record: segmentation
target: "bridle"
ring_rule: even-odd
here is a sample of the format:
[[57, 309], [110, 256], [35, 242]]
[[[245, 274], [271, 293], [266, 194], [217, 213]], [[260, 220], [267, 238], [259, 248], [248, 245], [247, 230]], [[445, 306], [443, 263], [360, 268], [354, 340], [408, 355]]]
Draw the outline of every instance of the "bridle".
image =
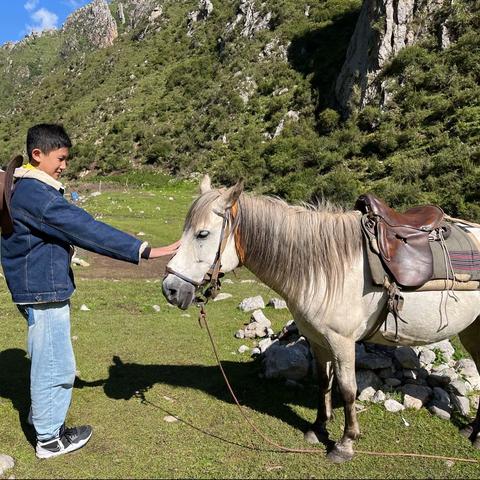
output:
[[[195, 300], [198, 303], [207, 303], [210, 298], [214, 299], [217, 295], [221, 287], [220, 279], [224, 274], [221, 270], [221, 257], [225, 249], [228, 240], [231, 234], [234, 233], [235, 246], [240, 263], [242, 265], [245, 256], [240, 241], [238, 225], [239, 219], [237, 201], [234, 204], [226, 208], [223, 213], [215, 210], [213, 212], [223, 218], [218, 247], [216, 253], [213, 263], [200, 282], [194, 280], [178, 272], [167, 266], [165, 275], [172, 274], [195, 287], [197, 294]], [[203, 292], [198, 292], [203, 286], [207, 286]]]

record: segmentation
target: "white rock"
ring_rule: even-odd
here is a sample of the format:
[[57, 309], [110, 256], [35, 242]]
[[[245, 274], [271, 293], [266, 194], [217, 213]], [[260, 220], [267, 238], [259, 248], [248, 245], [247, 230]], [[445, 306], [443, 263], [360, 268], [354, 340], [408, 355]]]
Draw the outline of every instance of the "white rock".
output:
[[251, 316], [251, 320], [252, 322], [256, 322], [264, 327], [269, 328], [271, 327], [271, 322], [265, 315], [261, 309], [258, 309], [253, 312]]
[[245, 338], [245, 331], [243, 330], [239, 330], [235, 333], [235, 337], [241, 339]]
[[232, 297], [232, 294], [228, 293], [222, 293], [224, 292], [220, 293], [213, 299], [214, 302], [224, 300]]
[[241, 345], [238, 349], [238, 352], [242, 354], [242, 353], [246, 353], [245, 352], [250, 350], [250, 348], [249, 347], [245, 345]]
[[257, 296], [255, 297], [250, 297], [246, 298], [239, 304], [238, 308], [244, 312], [248, 312], [253, 310], [265, 308], [264, 300], [261, 296]]
[[82, 304], [80, 308], [81, 311], [90, 311], [90, 307], [89, 309], [85, 304]]
[[90, 264], [84, 260], [80, 258], [76, 257], [73, 257], [71, 261], [73, 264], [78, 265], [83, 267], [87, 267], [91, 265]]
[[158, 305], [153, 305], [152, 307], [155, 312], [159, 312], [161, 311], [161, 307]]
[[381, 390], [377, 390], [372, 398], [372, 402], [375, 403], [382, 403], [386, 400], [386, 396], [384, 392]]
[[15, 465], [14, 459], [12, 457], [5, 454], [0, 454], [0, 475], [2, 475], [8, 470], [14, 467]]
[[260, 348], [256, 347], [255, 347], [252, 349], [251, 356], [256, 356], [261, 354], [261, 352]]
[[405, 407], [397, 401], [393, 399], [387, 399], [384, 404], [386, 410], [390, 412], [397, 412], [401, 411], [405, 409]]
[[265, 351], [264, 365], [266, 378], [275, 378], [282, 377], [287, 379], [298, 380], [303, 378], [308, 374], [310, 366], [310, 354], [309, 347], [305, 339], [302, 336], [299, 340], [285, 346], [280, 346], [278, 341]]
[[170, 415], [168, 415], [164, 417], [163, 420], [168, 423], [173, 423], [178, 421], [179, 420], [175, 417]]
[[423, 406], [423, 402], [419, 399], [411, 396], [405, 393], [404, 397], [403, 404], [405, 408], [410, 409], [420, 410]]
[[450, 397], [452, 405], [464, 416], [468, 416], [470, 412], [470, 403], [469, 399], [463, 396], [456, 395], [451, 393]]
[[272, 307], [275, 309], [286, 309], [287, 307], [285, 300], [277, 298], [271, 298], [268, 302], [268, 304], [267, 305]]
[[259, 340], [258, 346], [263, 354], [275, 341], [270, 338], [266, 338], [260, 341]]
[[145, 236], [145, 234], [142, 230], [141, 232], [139, 232], [138, 231], [137, 236]]
[[186, 313], [182, 314], [179, 316], [186, 318], [191, 318], [191, 315]]
[[96, 192], [92, 192], [90, 195], [91, 197], [95, 197], [101, 195], [101, 192], [97, 191]]
[[232, 284], [234, 283], [233, 280], [229, 279], [222, 280], [222, 283], [225, 284]]
[[358, 397], [358, 400], [363, 401], [367, 401], [367, 402], [371, 401], [374, 396], [376, 392], [376, 390], [372, 387], [368, 387], [363, 390], [362, 391]]
[[451, 416], [451, 414], [448, 407], [447, 406], [443, 406], [433, 404], [429, 406], [428, 410], [433, 414], [445, 420], [449, 420]]

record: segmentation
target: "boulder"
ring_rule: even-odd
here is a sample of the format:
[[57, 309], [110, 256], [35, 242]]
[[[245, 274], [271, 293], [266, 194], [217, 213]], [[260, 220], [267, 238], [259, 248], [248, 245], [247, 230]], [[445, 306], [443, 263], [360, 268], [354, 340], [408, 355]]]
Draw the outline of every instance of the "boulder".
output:
[[260, 296], [257, 296], [253, 297], [246, 298], [239, 304], [238, 308], [242, 311], [247, 312], [259, 309], [265, 308], [264, 299]]
[[420, 368], [420, 363], [418, 358], [414, 350], [410, 347], [400, 347], [395, 350], [394, 355], [396, 359], [403, 369], [416, 369]]

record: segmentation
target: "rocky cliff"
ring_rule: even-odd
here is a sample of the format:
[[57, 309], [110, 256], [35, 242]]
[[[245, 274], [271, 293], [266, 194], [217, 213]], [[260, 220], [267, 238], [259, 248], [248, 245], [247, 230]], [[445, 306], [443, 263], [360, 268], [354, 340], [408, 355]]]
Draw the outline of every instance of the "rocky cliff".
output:
[[444, 6], [450, 6], [452, 0], [364, 0], [360, 15], [348, 49], [345, 62], [338, 77], [335, 88], [336, 99], [340, 108], [344, 113], [348, 113], [354, 105], [362, 107], [377, 98], [383, 106], [388, 100], [388, 86], [379, 75], [383, 68], [404, 48], [415, 44], [431, 35], [437, 35], [440, 48], [445, 48], [449, 43], [448, 31], [445, 24], [446, 19], [439, 14]]
[[79, 51], [94, 50], [111, 46], [118, 36], [117, 24], [110, 11], [108, 3], [104, 0], [93, 0], [91, 3], [78, 10], [68, 17], [64, 25], [62, 30], [65, 39], [61, 51], [62, 56], [66, 57]]

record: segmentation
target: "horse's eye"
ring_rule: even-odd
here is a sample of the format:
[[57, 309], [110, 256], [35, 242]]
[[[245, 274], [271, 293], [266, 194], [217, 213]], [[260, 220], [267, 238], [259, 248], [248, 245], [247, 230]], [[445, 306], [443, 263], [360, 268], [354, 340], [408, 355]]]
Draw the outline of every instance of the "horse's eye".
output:
[[196, 234], [196, 237], [199, 239], [204, 239], [208, 236], [210, 232], [206, 230], [202, 230]]

